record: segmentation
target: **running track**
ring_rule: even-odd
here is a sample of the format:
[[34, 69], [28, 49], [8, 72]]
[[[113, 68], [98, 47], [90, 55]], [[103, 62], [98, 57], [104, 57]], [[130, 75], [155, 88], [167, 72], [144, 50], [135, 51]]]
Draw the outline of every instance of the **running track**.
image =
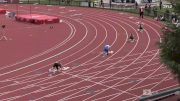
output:
[[[36, 5], [32, 5], [32, 13], [41, 14], [46, 14], [60, 17], [63, 21], [57, 24], [53, 24], [54, 28], [49, 30], [49, 25], [36, 25], [12, 21], [13, 20], [6, 19], [4, 15], [0, 15], [1, 19], [1, 23], [6, 24], [7, 28], [5, 30], [8, 41], [0, 41], [0, 58], [1, 62], [0, 67], [0, 100], [3, 101], [137, 101], [142, 94], [144, 89], [151, 89], [153, 93], [154, 93], [173, 88], [178, 86], [177, 82], [163, 64], [159, 60], [159, 51], [157, 43], [160, 41], [160, 30], [163, 25], [160, 23], [148, 18], [143, 19], [145, 29], [142, 33], [137, 31], [137, 22], [140, 20], [135, 15], [124, 13], [106, 10], [71, 7], [46, 6], [44, 5], [38, 6]], [[49, 75], [48, 70], [55, 61], [59, 61], [66, 67], [70, 67], [69, 69], [55, 75]], [[102, 49], [105, 44], [110, 44], [114, 53], [107, 57], [103, 57], [102, 53]], [[29, 5], [19, 5], [19, 10], [18, 14], [22, 14], [29, 13]], [[0, 5], [0, 8], [4, 8], [14, 12], [16, 5]], [[136, 38], [136, 42], [132, 43], [127, 42], [128, 38], [132, 32]]]

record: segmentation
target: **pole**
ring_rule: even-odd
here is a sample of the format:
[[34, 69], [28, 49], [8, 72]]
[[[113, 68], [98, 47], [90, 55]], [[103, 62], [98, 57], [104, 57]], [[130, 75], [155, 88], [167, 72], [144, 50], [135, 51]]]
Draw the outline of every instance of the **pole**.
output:
[[30, 16], [32, 19], [31, 10], [31, 3], [30, 6]]
[[16, 9], [17, 15], [18, 17], [18, 4], [16, 4]]
[[61, 0], [59, 0], [59, 6], [61, 4]]

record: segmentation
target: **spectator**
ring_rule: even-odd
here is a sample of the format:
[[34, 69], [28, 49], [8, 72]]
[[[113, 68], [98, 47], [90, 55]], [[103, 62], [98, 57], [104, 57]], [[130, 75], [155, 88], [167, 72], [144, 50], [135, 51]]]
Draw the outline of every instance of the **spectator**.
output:
[[144, 12], [144, 11], [143, 7], [140, 7], [139, 12], [140, 18], [143, 18]]
[[136, 0], [135, 5], [136, 10], [138, 8], [138, 4]]
[[155, 21], [160, 21], [160, 16], [162, 15], [159, 15], [153, 19], [157, 20]]
[[161, 10], [162, 8], [162, 1], [160, 0], [159, 6]]
[[165, 16], [163, 16], [165, 15], [161, 16], [160, 20], [163, 21], [165, 21]]
[[177, 24], [176, 22], [176, 27], [180, 27], [180, 21], [178, 20]]
[[100, 0], [100, 7], [103, 7], [104, 9], [104, 5], [103, 0]]
[[174, 18], [176, 17], [172, 18], [172, 22], [171, 20], [172, 24], [176, 24], [176, 18]]

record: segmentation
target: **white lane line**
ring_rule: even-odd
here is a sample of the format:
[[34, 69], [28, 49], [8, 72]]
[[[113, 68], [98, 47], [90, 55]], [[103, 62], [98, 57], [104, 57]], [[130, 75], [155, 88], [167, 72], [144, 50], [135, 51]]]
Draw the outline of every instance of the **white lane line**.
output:
[[[119, 68], [119, 69], [122, 68], [126, 67], [128, 65], [121, 65], [123, 66], [115, 67], [108, 69], [109, 70]], [[161, 64], [159, 61], [158, 63], [147, 64], [149, 65], [146, 66], [149, 66]], [[132, 68], [124, 70], [125, 71], [127, 71], [139, 68], [141, 67], [136, 67], [138, 68]]]
[[[6, 79], [6, 80], [2, 80], [2, 81], [0, 81], [0, 82], [16, 81], [20, 79], [26, 79], [26, 78], [34, 78], [34, 77], [37, 77], [40, 76], [41, 74], [33, 74], [33, 75], [24, 76], [25, 77], [15, 78], [15, 79]], [[43, 73], [42, 73], [43, 74]]]
[[[154, 73], [156, 72], [154, 72], [152, 73], [145, 78], [145, 79], [141, 81], [141, 82], [139, 82], [135, 85], [134, 85], [125, 91], [125, 92], [128, 91], [128, 90], [133, 88], [134, 87], [145, 80], [146, 80], [146, 78], [148, 78], [149, 77]], [[159, 37], [160, 39], [160, 36], [158, 32], [152, 27], [149, 25], [147, 26], [151, 27], [151, 30], [152, 28]], [[121, 93], [117, 95], [118, 96], [113, 97], [107, 101], [109, 101], [112, 100], [122, 94], [124, 93]], [[157, 71], [162, 65], [156, 70]]]
[[[172, 74], [168, 72], [166, 73], [163, 74], [167, 74], [168, 73], [168, 75], [163, 79], [151, 88], [149, 89], [153, 89], [159, 85], [163, 82], [168, 79], [168, 77]], [[159, 25], [152, 23], [155, 25], [161, 28]], [[151, 23], [153, 22], [147, 21]], [[135, 101], [137, 99], [132, 100]], [[161, 42], [161, 37], [160, 40]], [[160, 38], [160, 35], [159, 36]]]
[[[102, 61], [98, 61], [96, 62], [91, 62], [80, 66], [90, 65], [95, 64], [96, 64]], [[126, 59], [120, 62], [126, 62], [134, 60], [136, 58], [132, 58], [130, 59]], [[150, 57], [154, 55], [154, 52], [153, 54], [145, 56], [143, 56], [139, 59]], [[106, 62], [118, 59], [122, 59], [124, 57], [119, 57], [117, 58], [110, 59]], [[144, 61], [148, 60], [147, 61], [150, 59], [143, 59]], [[113, 63], [108, 63], [111, 64], [115, 64]], [[158, 59], [160, 58], [156, 58], [154, 59]], [[100, 66], [102, 66], [101, 64]]]
[[[158, 84], [158, 82], [154, 82], [152, 83], [138, 87], [130, 90], [128, 92], [132, 90], [140, 89], [146, 87], [147, 86], [154, 85]], [[130, 82], [126, 83], [119, 85], [120, 86], [132, 83], [133, 82]], [[138, 96], [134, 97], [130, 98], [130, 99], [135, 98], [139, 98], [141, 96]], [[99, 99], [103, 98], [102, 96], [101, 98], [97, 98]], [[169, 80], [171, 79], [170, 77]], [[126, 93], [126, 92], [125, 91], [125, 93]], [[119, 94], [119, 93], [118, 92], [118, 94]], [[106, 97], [106, 96], [105, 95], [105, 97]], [[126, 100], [127, 100], [127, 99], [126, 98]], [[96, 101], [96, 100], [95, 99], [95, 101]], [[124, 101], [124, 100], [123, 99], [123, 101]], [[133, 101], [134, 101], [134, 100], [133, 99]]]
[[169, 70], [168, 72], [167, 72], [160, 74], [153, 76], [151, 76], [151, 78], [158, 77], [162, 75], [164, 75], [170, 72]]
[[[0, 75], [8, 74], [10, 72], [2, 74]], [[78, 43], [75, 44], [77, 44], [81, 42], [80, 40]], [[85, 35], [86, 37], [87, 33], [86, 31], [86, 35]], [[85, 38], [84, 36], [83, 40]], [[86, 30], [87, 31], [87, 27]], [[25, 67], [27, 67], [26, 65]], [[74, 47], [74, 46], [73, 45], [73, 47]], [[56, 55], [55, 54], [55, 56], [56, 56]], [[51, 55], [51, 57], [52, 57], [52, 56]], [[45, 60], [46, 60], [46, 59], [45, 58]], [[19, 70], [19, 69], [18, 68], [18, 70]]]
[[[166, 79], [170, 76], [170, 72], [167, 76], [162, 79], [152, 87], [148, 89], [150, 89], [151, 90], [159, 85], [166, 80], [168, 80]], [[133, 100], [134, 101], [138, 100], [137, 99], [137, 98]]]
[[86, 33], [82, 39], [78, 42], [74, 44], [74, 45], [67, 49], [62, 52], [60, 52], [54, 55], [44, 59], [36, 62], [29, 65], [27, 65], [23, 67], [17, 68], [19, 69], [12, 70], [8, 72], [0, 74], [0, 76], [6, 75], [11, 73], [14, 72], [21, 70], [34, 65], [44, 62], [52, 58], [56, 57], [61, 54], [73, 48], [77, 45], [79, 44], [86, 38], [87, 34], [87, 27], [86, 29]]
[[70, 15], [71, 17], [78, 16], [83, 16], [81, 15], [83, 14], [80, 13], [76, 14]]
[[73, 38], [74, 34], [75, 27], [74, 29], [74, 27], [71, 23], [65, 22], [69, 27], [70, 27], [71, 31], [68, 37], [62, 42], [57, 44], [51, 48], [43, 52], [36, 55], [34, 55], [31, 57], [25, 59], [21, 61], [17, 62], [16, 63], [1, 67], [0, 66], [0, 70], [11, 67], [17, 65], [21, 63], [23, 63], [36, 58], [48, 53], [52, 51], [53, 51], [66, 43], [72, 38]]
[[132, 101], [133, 99], [140, 98], [140, 95], [139, 97], [135, 97], [129, 98], [125, 100], [121, 100], [124, 101]]
[[[92, 52], [95, 50], [100, 47], [101, 44], [101, 46], [105, 40], [105, 39], [104, 40], [102, 40], [102, 42], [96, 48], [93, 49], [84, 55], [82, 55], [76, 59], [74, 59], [73, 61], [71, 61], [65, 64], [65, 65], [67, 65], [75, 61], [77, 61], [78, 59], [80, 59], [91, 53]], [[79, 52], [85, 49], [85, 48], [87, 48], [90, 44], [92, 44], [96, 38], [98, 34], [97, 34], [97, 30], [95, 26], [92, 27], [95, 28], [95, 35], [92, 41], [88, 43], [87, 45], [80, 49], [80, 51], [77, 51]], [[62, 59], [65, 59], [73, 55], [70, 55]], [[73, 67], [73, 69], [71, 69], [72, 70], [80, 66], [75, 66], [75, 67]], [[95, 57], [91, 59], [93, 59], [101, 55], [100, 54]], [[89, 24], [92, 25], [91, 23], [88, 22]], [[81, 23], [80, 21], [76, 21]], [[105, 36], [106, 39], [107, 35]], [[73, 54], [74, 55], [76, 52]], [[83, 24], [83, 23], [82, 23]], [[87, 28], [86, 29], [87, 29]]]
[[[136, 58], [133, 62], [129, 64], [130, 65], [126, 67], [115, 73], [113, 73], [115, 74], [111, 76], [113, 76], [117, 74], [121, 71], [125, 69], [131, 65], [133, 63], [139, 59], [137, 58], [140, 58], [145, 52], [148, 48], [150, 43], [150, 38], [147, 31], [145, 29], [146, 34], [148, 37], [148, 43], [146, 47], [145, 48], [145, 49], [140, 56]], [[110, 88], [107, 88], [107, 89], [94, 95], [83, 100], [84, 101], [85, 101], [99, 94], [108, 90]], [[135, 74], [142, 69], [143, 69], [144, 66], [141, 68], [140, 69], [129, 76], [130, 77], [134, 74]], [[104, 81], [109, 78], [111, 77], [109, 77], [101, 81], [100, 82]], [[120, 81], [121, 82], [127, 79], [124, 79]], [[113, 86], [119, 83], [119, 82], [115, 84]], [[134, 28], [133, 27], [133, 29], [134, 29]], [[149, 62], [148, 61], [148, 63], [149, 63]], [[124, 91], [123, 90], [123, 92], [124, 92]], [[125, 90], [125, 92], [126, 92], [126, 91]]]
[[[129, 89], [129, 91], [127, 92], [134, 90], [146, 87], [146, 86], [155, 85], [159, 83], [159, 81], [155, 82], [145, 85], [140, 86], [135, 88]], [[167, 81], [172, 80], [172, 78], [169, 78], [164, 81]]]
[[[133, 78], [126, 76], [121, 78], [128, 79], [133, 79]], [[111, 80], [103, 82], [101, 83], [106, 83], [110, 81], [110, 82], [116, 80], [116, 79], [112, 79], [114, 80]], [[150, 79], [160, 79], [160, 78], [156, 78], [150, 77], [152, 78], [147, 78]], [[146, 78], [144, 78], [139, 79], [142, 80]], [[161, 75], [161, 74], [157, 74], [160, 75]], [[169, 73], [168, 71], [167, 73]], [[161, 73], [163, 74], [165, 73]], [[120, 78], [116, 78], [118, 79]], [[156, 75], [155, 74], [155, 76], [156, 76]], [[162, 79], [163, 78], [161, 78], [161, 79]], [[123, 85], [123, 84], [122, 83], [122, 85]]]
[[[79, 92], [76, 93], [75, 93], [64, 98], [62, 99], [66, 99], [67, 98], [68, 100], [68, 97], [72, 96], [78, 93]], [[128, 56], [133, 50], [134, 49], [136, 48], [134, 47], [124, 58]], [[125, 22], [123, 23], [125, 23], [131, 27], [133, 29], [134, 29], [135, 32], [137, 33], [137, 32], [133, 27]], [[123, 61], [121, 60], [117, 62]], [[112, 66], [108, 67], [108, 68], [112, 68], [110, 67]], [[91, 86], [97, 85], [95, 84]], [[113, 22], [116, 23], [117, 25], [117, 22]], [[137, 44], [136, 42], [136, 44], [135, 47]], [[92, 75], [91, 77], [93, 77]], [[80, 92], [82, 91], [78, 91]], [[127, 42], [127, 41], [126, 40], [126, 42]], [[105, 70], [106, 70], [106, 69], [105, 68]], [[104, 71], [104, 70], [103, 69], [103, 71]], [[97, 73], [97, 75], [98, 75], [98, 74]], [[95, 76], [95, 75], [94, 74], [94, 76]]]
[[[104, 97], [101, 98], [101, 99], [105, 98], [119, 94], [117, 93], [113, 93], [115, 94], [108, 95]], [[70, 99], [77, 98], [77, 97], [86, 95], [88, 94], [83, 94], [81, 95], [69, 98]], [[91, 95], [94, 95], [96, 93], [100, 92], [101, 91], [96, 91], [98, 92], [93, 92], [95, 93]], [[97, 100], [93, 100], [91, 101], [95, 101]], [[60, 101], [62, 100], [57, 100]], [[102, 90], [103, 90], [103, 89], [102, 88]], [[66, 100], [66, 99], [65, 98], [65, 100]], [[100, 99], [99, 98], [99, 100], [100, 100]]]
[[159, 89], [154, 92], [157, 92], [163, 91], [174, 87], [179, 87], [179, 84], [174, 84], [176, 85], [169, 86], [162, 89]]
[[[113, 74], [108, 74], [98, 77], [94, 77], [90, 79], [102, 78], [106, 78], [112, 75]], [[150, 72], [155, 70], [157, 69], [149, 69], [151, 70], [147, 70], [142, 72], [137, 73], [136, 75], [145, 74], [143, 73]], [[139, 68], [135, 68], [127, 70], [125, 70], [118, 73], [121, 73], [126, 72], [134, 70], [141, 68], [142, 67], [137, 67]], [[89, 74], [80, 75], [78, 76], [85, 77], [90, 77], [87, 75], [92, 75], [90, 74], [92, 73], [87, 73]], [[97, 72], [93, 72], [92, 74], [100, 72], [98, 70]], [[122, 78], [124, 78], [131, 79], [126, 77], [121, 77]], [[120, 78], [118, 77], [110, 77], [113, 78]], [[162, 67], [161, 69], [163, 69]], [[154, 79], [156, 79], [155, 77]], [[107, 82], [106, 80], [105, 82]], [[110, 79], [110, 81], [111, 81], [111, 80]], [[103, 81], [103, 83], [104, 83], [104, 82]]]
[[99, 73], [102, 71], [95, 71], [97, 72], [93, 72], [84, 74], [77, 75], [80, 76], [87, 76]]
[[[47, 87], [43, 87], [45, 88], [40, 88], [42, 89], [34, 91], [31, 93], [37, 93], [42, 91], [46, 91], [57, 88], [59, 87], [49, 87], [51, 88]], [[31, 88], [35, 86], [41, 86], [39, 85], [32, 84], [27, 86], [26, 86], [20, 89], [26, 89]], [[23, 95], [19, 96], [17, 96], [10, 98], [6, 99], [2, 99], [2, 101], [5, 100], [14, 100], [14, 98], [17, 99], [15, 98], [19, 98]], [[108, 86], [102, 84], [97, 82], [93, 82], [95, 83], [103, 86], [108, 87]], [[2, 94], [7, 94], [13, 91], [7, 91], [9, 92], [5, 92]], [[45, 97], [49, 96], [48, 97], [53, 95], [48, 95]], [[63, 91], [62, 91], [61, 94], [65, 92]], [[77, 76], [73, 75], [76, 77], [77, 77]], [[72, 84], [75, 82], [71, 83]], [[58, 86], [61, 87], [62, 87], [62, 86]], [[113, 89], [114, 89], [114, 88], [110, 88]], [[55, 95], [57, 94], [52, 94]], [[71, 75], [70, 73], [69, 75]], [[68, 85], [70, 85], [69, 83]], [[62, 85], [64, 86], [66, 85]], [[74, 90], [76, 90], [75, 88]], [[135, 96], [134, 94], [133, 96]], [[78, 78], [79, 78], [80, 77], [78, 77]], [[91, 82], [92, 82], [92, 81], [91, 80]], [[88, 87], [89, 89], [89, 86]], [[48, 89], [45, 89], [46, 88]], [[116, 90], [117, 89], [115, 89], [115, 90]], [[68, 91], [67, 90], [67, 92], [68, 92]], [[127, 93], [128, 93], [128, 92], [127, 91]]]

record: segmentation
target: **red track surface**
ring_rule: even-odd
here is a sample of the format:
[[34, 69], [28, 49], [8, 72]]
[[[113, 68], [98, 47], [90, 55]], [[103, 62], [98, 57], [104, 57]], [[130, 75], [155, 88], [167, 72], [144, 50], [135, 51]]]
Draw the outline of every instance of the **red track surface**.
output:
[[[5, 18], [4, 15], [0, 15], [1, 23], [8, 25], [5, 31], [9, 41], [0, 41], [0, 58], [1, 62], [0, 67], [0, 100], [3, 101], [9, 100], [22, 101], [34, 100], [32, 101], [87, 101], [137, 101], [143, 92], [143, 89], [151, 89], [154, 93], [172, 88], [177, 87], [178, 83], [173, 78], [171, 74], [159, 60], [159, 51], [157, 43], [160, 39], [160, 30], [163, 25], [162, 24], [151, 19], [143, 19], [145, 30], [143, 33], [137, 31], [137, 23], [139, 20], [136, 16], [129, 14], [103, 10], [83, 8], [47, 6], [38, 6], [32, 5], [32, 13], [46, 14], [59, 16], [63, 19], [63, 23], [53, 24], [54, 28], [52, 29], [49, 28], [50, 25], [38, 25], [16, 22]], [[69, 67], [71, 68], [60, 73], [52, 76], [49, 76], [48, 70], [55, 61], [60, 61], [65, 67]], [[102, 49], [105, 44], [110, 44], [114, 53], [107, 57], [102, 57]], [[19, 6], [19, 13], [23, 14], [28, 13], [29, 5]], [[131, 32], [136, 36], [136, 43], [129, 43], [127, 40]], [[8, 9], [11, 11], [16, 8], [16, 5], [0, 5], [0, 8]]]

